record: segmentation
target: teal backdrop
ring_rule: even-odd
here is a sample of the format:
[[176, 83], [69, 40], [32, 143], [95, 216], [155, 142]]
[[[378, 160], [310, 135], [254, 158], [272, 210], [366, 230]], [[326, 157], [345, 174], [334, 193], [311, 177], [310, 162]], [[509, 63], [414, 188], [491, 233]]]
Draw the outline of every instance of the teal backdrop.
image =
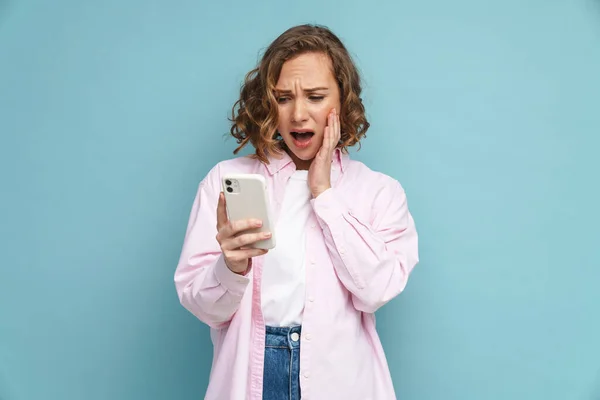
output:
[[207, 384], [212, 352], [208, 329], [179, 305], [172, 280], [196, 186], [214, 163], [231, 156], [235, 141], [224, 139], [229, 127], [227, 119], [243, 78], [272, 39], [292, 25], [308, 22], [328, 25], [346, 42], [364, 75], [364, 99], [372, 126], [361, 150], [351, 156], [402, 181], [420, 233], [421, 260], [405, 292], [378, 313], [378, 326], [400, 400], [559, 400], [600, 399], [600, 140], [600, 2], [596, 0], [410, 1], [281, 2], [277, 1], [146, 1], [0, 0], [0, 400], [117, 400], [202, 399]]

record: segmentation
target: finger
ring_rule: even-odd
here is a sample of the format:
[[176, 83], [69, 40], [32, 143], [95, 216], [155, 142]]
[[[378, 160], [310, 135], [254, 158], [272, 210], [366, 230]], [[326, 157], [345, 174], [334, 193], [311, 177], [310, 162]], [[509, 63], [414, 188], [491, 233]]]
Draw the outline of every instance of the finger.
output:
[[255, 219], [243, 219], [245, 220], [229, 221], [223, 225], [219, 231], [218, 236], [220, 241], [224, 241], [229, 239], [235, 236], [244, 231], [251, 229], [258, 228], [262, 226], [262, 221]]
[[222, 246], [222, 250], [234, 250], [246, 247], [259, 241], [269, 239], [272, 235], [268, 232], [261, 232], [255, 233], [243, 234], [225, 241]]
[[328, 120], [325, 134], [324, 136], [323, 145], [322, 147], [325, 152], [324, 156], [329, 157], [332, 149], [331, 148], [331, 144], [332, 138], [334, 135], [334, 131], [335, 127], [334, 122], [334, 115], [333, 110], [329, 113], [328, 118]]
[[218, 204], [217, 209], [217, 229], [220, 230], [223, 225], [227, 223], [228, 219], [226, 210], [226, 206], [224, 194], [222, 191], [219, 196]]
[[320, 155], [326, 155], [329, 148], [329, 144], [331, 135], [331, 128], [329, 125], [330, 119], [328, 119], [328, 126], [325, 127], [324, 137], [323, 139], [323, 143], [319, 152], [321, 152], [321, 150], [324, 150], [322, 154]]
[[333, 145], [333, 149], [335, 149], [341, 137], [341, 125], [339, 113], [335, 112], [335, 125], [334, 134], [332, 140]]
[[335, 107], [332, 111], [331, 119], [332, 117], [331, 127], [332, 127], [329, 146], [332, 152], [335, 148], [335, 140], [338, 134], [339, 127], [338, 120], [338, 116], [336, 112], [336, 111]]
[[224, 252], [225, 257], [230, 261], [235, 263], [244, 261], [250, 258], [261, 256], [267, 253], [269, 250], [261, 249], [247, 249], [245, 250], [236, 250], [228, 251]]

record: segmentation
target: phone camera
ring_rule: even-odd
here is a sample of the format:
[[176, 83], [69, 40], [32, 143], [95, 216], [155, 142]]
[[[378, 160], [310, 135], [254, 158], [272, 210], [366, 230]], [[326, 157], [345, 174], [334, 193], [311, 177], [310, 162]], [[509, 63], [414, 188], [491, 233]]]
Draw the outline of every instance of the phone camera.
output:
[[225, 181], [226, 185], [230, 186], [232, 183], [230, 180], [227, 180]]
[[227, 187], [227, 191], [230, 193], [234, 192], [232, 191], [234, 190], [230, 187]]

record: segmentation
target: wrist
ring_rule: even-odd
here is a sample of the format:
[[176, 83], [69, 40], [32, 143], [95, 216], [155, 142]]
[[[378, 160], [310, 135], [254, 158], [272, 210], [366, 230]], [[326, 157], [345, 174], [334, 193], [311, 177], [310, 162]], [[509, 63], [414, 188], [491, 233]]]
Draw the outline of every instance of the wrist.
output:
[[245, 276], [248, 274], [251, 268], [252, 264], [252, 259], [250, 258], [247, 263], [246, 268], [240, 271], [237, 270], [232, 268], [226, 261], [225, 264], [230, 271], [238, 275]]
[[312, 191], [313, 198], [316, 198], [324, 192], [331, 188], [331, 186], [327, 186], [327, 187], [320, 188], [316, 190]]

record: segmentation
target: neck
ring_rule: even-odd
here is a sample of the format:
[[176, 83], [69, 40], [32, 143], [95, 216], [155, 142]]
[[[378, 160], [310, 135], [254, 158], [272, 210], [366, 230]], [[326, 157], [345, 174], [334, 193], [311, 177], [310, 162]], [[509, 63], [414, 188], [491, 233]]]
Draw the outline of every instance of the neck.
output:
[[303, 160], [299, 158], [291, 151], [287, 150], [288, 155], [290, 156], [293, 161], [295, 165], [297, 170], [307, 170], [309, 169], [311, 164], [312, 164], [313, 159], [309, 160]]

